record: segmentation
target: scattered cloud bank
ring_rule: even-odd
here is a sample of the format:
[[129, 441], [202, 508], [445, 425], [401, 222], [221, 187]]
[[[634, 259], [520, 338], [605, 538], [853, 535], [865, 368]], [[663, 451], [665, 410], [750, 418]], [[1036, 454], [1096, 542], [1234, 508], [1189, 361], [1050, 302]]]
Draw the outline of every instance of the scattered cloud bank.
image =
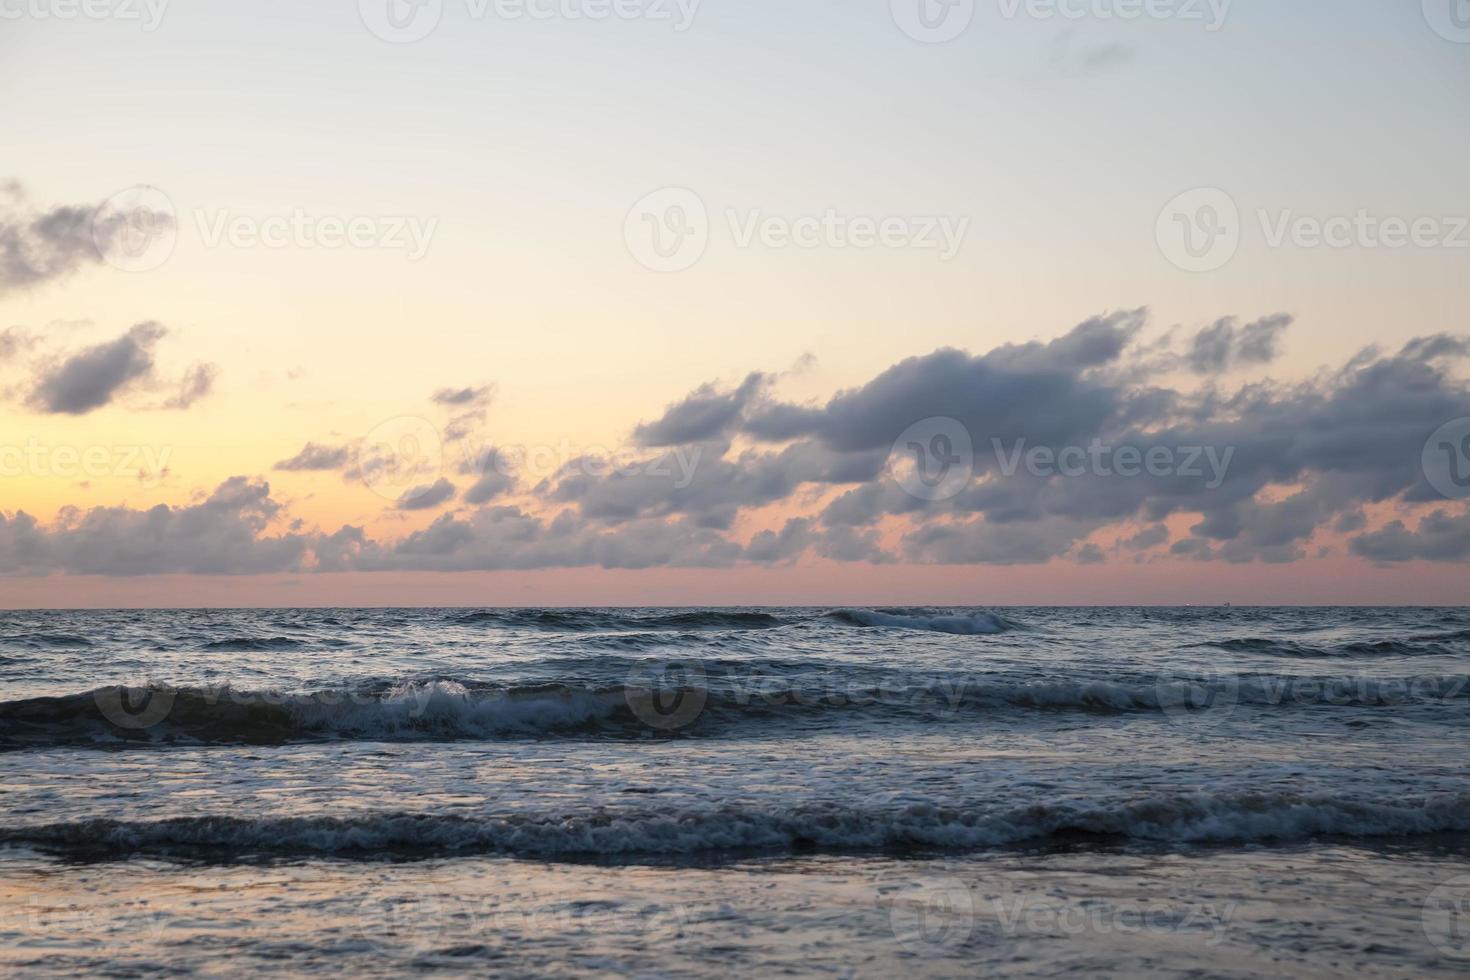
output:
[[[962, 564], [1143, 561], [1292, 562], [1345, 542], [1348, 553], [1373, 562], [1460, 561], [1470, 557], [1470, 512], [1431, 487], [1420, 460], [1425, 441], [1441, 424], [1470, 415], [1470, 389], [1457, 373], [1470, 341], [1443, 335], [1417, 339], [1397, 351], [1368, 350], [1306, 381], [1224, 380], [1271, 363], [1292, 320], [1281, 313], [1243, 324], [1226, 318], [1190, 335], [1144, 342], [1145, 310], [1093, 317], [1053, 341], [1003, 345], [979, 354], [947, 348], [900, 361], [863, 383], [815, 403], [794, 403], [777, 396], [778, 377], [755, 371], [733, 386], [705, 383], [634, 429], [624, 457], [581, 454], [535, 480], [522, 479], [504, 449], [476, 446], [494, 390], [489, 386], [441, 389], [429, 399], [443, 414], [443, 443], [459, 454], [382, 504], [385, 510], [439, 512], [426, 527], [389, 540], [358, 526], [309, 530], [291, 523], [265, 481], [237, 476], [189, 507], [68, 509], [49, 527], [19, 513], [0, 522], [0, 572], [98, 573], [429, 570], [454, 571], [588, 566], [634, 568], [788, 563], [809, 556], [844, 562]], [[35, 394], [47, 411], [87, 410], [139, 374], [155, 336], [142, 324], [119, 340], [77, 353], [44, 377]], [[357, 444], [314, 441], [274, 466], [284, 473], [337, 472], [345, 479], [373, 479], [390, 464]], [[952, 493], [925, 493], [906, 481], [906, 457], [918, 446], [965, 470]], [[905, 443], [900, 436], [937, 418], [945, 439]], [[961, 454], [949, 433], [963, 434], [974, 452]]]

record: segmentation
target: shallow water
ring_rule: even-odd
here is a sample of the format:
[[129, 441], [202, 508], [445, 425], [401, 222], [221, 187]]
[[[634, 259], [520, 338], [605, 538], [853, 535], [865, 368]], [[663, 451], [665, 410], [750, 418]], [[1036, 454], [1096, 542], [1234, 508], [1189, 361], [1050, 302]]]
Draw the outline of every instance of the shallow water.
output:
[[631, 972], [676, 976], [788, 970], [846, 975], [1100, 972], [1136, 975], [1433, 974], [1470, 969], [1470, 783], [1463, 761], [1470, 688], [1470, 612], [1456, 609], [1017, 609], [466, 610], [330, 610], [0, 613], [0, 944], [9, 966], [28, 972], [398, 972], [409, 966], [514, 973]]

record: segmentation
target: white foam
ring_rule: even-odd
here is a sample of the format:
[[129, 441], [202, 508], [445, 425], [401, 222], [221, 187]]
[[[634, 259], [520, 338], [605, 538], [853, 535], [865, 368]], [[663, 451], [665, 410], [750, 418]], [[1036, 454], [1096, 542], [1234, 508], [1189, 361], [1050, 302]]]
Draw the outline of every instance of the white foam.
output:
[[625, 704], [620, 693], [568, 688], [524, 694], [503, 692], [475, 693], [454, 681], [400, 684], [378, 700], [325, 700], [317, 696], [294, 699], [287, 705], [301, 730], [353, 736], [390, 736], [403, 733], [433, 733], [451, 735], [487, 735], [545, 731], [577, 727], [606, 719]]

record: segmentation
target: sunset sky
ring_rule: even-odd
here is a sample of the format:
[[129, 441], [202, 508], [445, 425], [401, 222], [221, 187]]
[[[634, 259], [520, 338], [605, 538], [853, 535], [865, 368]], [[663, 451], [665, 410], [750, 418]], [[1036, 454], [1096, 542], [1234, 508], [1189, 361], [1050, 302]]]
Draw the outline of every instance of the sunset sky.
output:
[[[58, 17], [55, 5], [0, 0], [0, 417], [0, 606], [897, 603], [1458, 603], [1470, 598], [1470, 493], [1424, 462], [1470, 438], [1468, 416], [1470, 32], [1432, 1], [1161, 2], [1162, 16], [1123, 17], [1126, 1], [924, 3], [828, 1], [625, 0], [604, 18], [598, 0], [282, 3], [97, 1], [95, 16]], [[1093, 446], [1198, 456], [1200, 473], [1004, 473], [1007, 451]], [[951, 485], [914, 490], [912, 446], [947, 451], [959, 431], [973, 443]]]

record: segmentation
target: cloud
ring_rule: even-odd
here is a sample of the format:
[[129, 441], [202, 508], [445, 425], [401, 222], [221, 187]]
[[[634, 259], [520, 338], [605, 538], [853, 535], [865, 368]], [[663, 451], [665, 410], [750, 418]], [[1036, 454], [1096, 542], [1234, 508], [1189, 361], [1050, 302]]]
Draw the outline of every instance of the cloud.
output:
[[1125, 44], [1115, 42], [1086, 48], [1080, 54], [1080, 62], [1083, 67], [1090, 70], [1096, 70], [1131, 61], [1135, 56], [1135, 49]]
[[1197, 333], [1186, 356], [1186, 362], [1190, 369], [1199, 374], [1219, 373], [1242, 365], [1260, 365], [1268, 363], [1276, 358], [1281, 337], [1294, 319], [1288, 315], [1279, 314], [1239, 327], [1233, 318], [1225, 318]]
[[[1320, 554], [1331, 536], [1352, 536], [1350, 554], [1376, 562], [1470, 558], [1470, 512], [1439, 497], [1422, 472], [1420, 453], [1426, 438], [1447, 420], [1470, 416], [1470, 390], [1458, 370], [1470, 347], [1462, 338], [1439, 335], [1416, 339], [1394, 352], [1366, 350], [1339, 367], [1291, 384], [1255, 380], [1223, 389], [1214, 366], [1265, 363], [1288, 319], [1278, 314], [1241, 327], [1228, 317], [1183, 343], [1211, 369], [1197, 388], [1162, 387], [1155, 366], [1167, 345], [1140, 340], [1147, 314], [1134, 310], [1094, 317], [1053, 340], [1003, 345], [978, 354], [948, 349], [905, 359], [820, 403], [794, 405], [774, 399], [766, 375], [753, 371], [738, 387], [702, 384], [635, 431], [635, 445], [620, 454], [575, 458], [535, 486], [520, 486], [497, 448], [466, 456], [456, 472], [471, 479], [462, 493], [434, 468], [396, 506], [425, 511], [457, 500], [457, 506], [418, 531], [386, 540], [357, 527], [269, 536], [278, 506], [262, 496], [259, 483], [237, 483], [207, 515], [215, 526], [249, 530], [244, 565], [294, 564], [325, 570], [480, 570], [561, 567], [724, 567], [741, 561], [769, 565], [815, 558], [844, 562], [1006, 565], [1127, 560], [1163, 547], [1174, 560], [1280, 563]], [[918, 421], [947, 419], [970, 433], [974, 457], [958, 461], [970, 478], [953, 496], [935, 500], [906, 490], [889, 458], [896, 439]], [[59, 545], [74, 531], [75, 514], [48, 529], [19, 514], [5, 525], [14, 565], [74, 568], [86, 563]], [[355, 444], [309, 443], [279, 471], [340, 470], [347, 476], [372, 471]], [[160, 512], [102, 511], [109, 526], [147, 528], [154, 521], [183, 521], [188, 508]], [[100, 542], [148, 569], [160, 564], [147, 549]], [[1395, 509], [1402, 519], [1374, 528], [1367, 517]], [[111, 363], [101, 346], [73, 359]], [[1072, 460], [1049, 469], [1024, 459]], [[1172, 543], [1170, 527], [1188, 529]]]
[[328, 471], [341, 469], [348, 465], [353, 456], [353, 448], [346, 446], [329, 446], [308, 442], [294, 457], [276, 462], [272, 469], [279, 471]]
[[180, 383], [178, 394], [165, 401], [163, 408], [183, 411], [210, 394], [221, 370], [217, 365], [209, 363], [198, 363], [188, 369]]
[[18, 354], [31, 348], [38, 342], [39, 338], [18, 327], [11, 327], [0, 332], [0, 361], [9, 360]]
[[1455, 515], [1437, 509], [1421, 519], [1416, 530], [1411, 532], [1400, 519], [1392, 521], [1379, 530], [1353, 538], [1349, 545], [1353, 553], [1377, 562], [1387, 563], [1420, 560], [1441, 562], [1462, 561], [1470, 557], [1470, 513]]
[[722, 567], [732, 565], [740, 556], [742, 548], [716, 532], [681, 521], [640, 521], [612, 530], [598, 528], [566, 510], [548, 521], [509, 505], [482, 508], [465, 516], [441, 515], [427, 528], [388, 546], [349, 532], [348, 547], [339, 545], [335, 557], [341, 567], [362, 570], [390, 570], [481, 571], [559, 567], [645, 568], [658, 567]]
[[431, 396], [431, 400], [437, 404], [454, 407], [473, 406], [487, 406], [492, 399], [494, 392], [494, 385], [486, 385], [458, 388], [441, 388]]
[[497, 497], [511, 493], [515, 487], [516, 483], [513, 477], [494, 470], [485, 472], [463, 495], [464, 502], [471, 505], [479, 505], [484, 504]]
[[36, 382], [27, 403], [35, 409], [54, 414], [84, 414], [109, 403], [120, 392], [131, 384], [149, 376], [154, 368], [153, 352], [156, 344], [167, 332], [159, 323], [149, 321], [136, 325], [119, 338], [85, 349], [46, 368]]
[[431, 401], [441, 406], [454, 410], [455, 414], [443, 425], [442, 434], [443, 440], [447, 443], [463, 442], [476, 434], [484, 424], [489, 406], [494, 397], [496, 389], [492, 383], [483, 385], [458, 388], [441, 388], [431, 396]]
[[1148, 550], [1169, 541], [1170, 533], [1166, 525], [1162, 524], [1153, 524], [1122, 541], [1121, 545], [1126, 549], [1136, 551]]
[[1136, 49], [1131, 45], [1119, 42], [1074, 46], [1075, 31], [1068, 29], [1058, 33], [1053, 43], [1050, 59], [1053, 68], [1068, 73], [1085, 74], [1099, 71], [1132, 61], [1136, 56]]
[[924, 526], [906, 536], [903, 543], [904, 555], [915, 562], [939, 564], [986, 564], [1009, 565], [1045, 563], [1066, 553], [1099, 526], [1100, 522], [1085, 522], [1062, 518], [1049, 518], [1025, 524], [972, 520], [959, 524], [934, 524]]
[[450, 500], [455, 496], [456, 488], [448, 479], [442, 477], [432, 483], [414, 487], [404, 492], [396, 502], [396, 509], [408, 511], [431, 509], [437, 507]]
[[649, 447], [683, 445], [722, 438], [738, 419], [751, 401], [758, 396], [770, 380], [767, 375], [758, 372], [750, 374], [738, 388], [724, 392], [710, 384], [704, 384], [682, 400], [667, 407], [663, 415], [655, 421], [638, 425], [633, 437], [639, 445]]
[[128, 221], [147, 220], [153, 228], [173, 227], [174, 219], [171, 214], [146, 210], [140, 214], [118, 215], [99, 210], [104, 206], [95, 204], [58, 206], [48, 210], [29, 208], [20, 186], [12, 182], [3, 188], [9, 192], [0, 196], [0, 293], [29, 288], [68, 277], [83, 267], [102, 263], [104, 255], [115, 247], [129, 231]]
[[271, 499], [269, 484], [239, 476], [226, 480], [200, 503], [182, 507], [158, 506], [141, 511], [124, 507], [66, 508], [52, 527], [43, 528], [24, 511], [8, 518], [0, 514], [0, 572], [7, 574], [59, 571], [80, 575], [202, 574], [237, 575], [298, 570], [307, 554], [311, 539], [298, 533], [270, 534], [268, 528], [281, 512], [280, 504]]
[[1082, 437], [1099, 422], [1105, 423], [1127, 409], [1127, 393], [1091, 372], [1116, 361], [1145, 321], [1145, 311], [1136, 310], [1090, 319], [1059, 339], [1043, 344], [1005, 345], [978, 357], [950, 348], [900, 362], [861, 387], [837, 394], [821, 409], [774, 403], [758, 404], [742, 429], [752, 437], [770, 440], [812, 437], [829, 449], [841, 452], [887, 449], [910, 424], [933, 417], [955, 418], [973, 432], [1008, 439], [1028, 437], [1034, 441], [1064, 441]]

